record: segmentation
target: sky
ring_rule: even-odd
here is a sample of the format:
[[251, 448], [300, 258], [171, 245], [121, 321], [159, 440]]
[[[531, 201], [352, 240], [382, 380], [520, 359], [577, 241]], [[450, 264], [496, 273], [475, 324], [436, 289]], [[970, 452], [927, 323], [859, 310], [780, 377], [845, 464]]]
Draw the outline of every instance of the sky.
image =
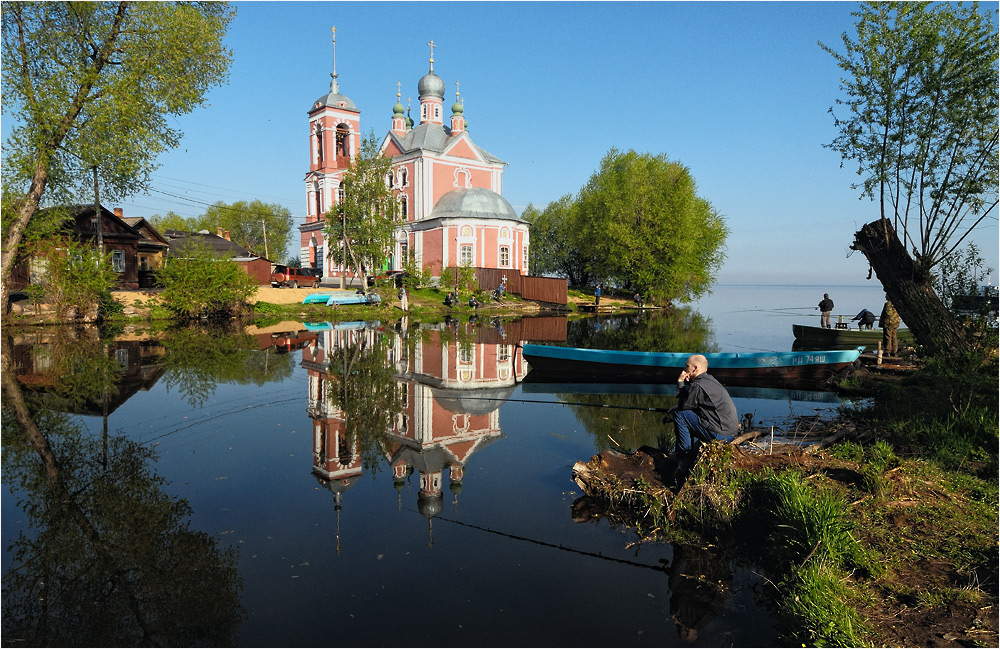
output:
[[[336, 26], [336, 67], [340, 89], [361, 111], [361, 131], [383, 137], [389, 129], [399, 81], [403, 99], [418, 114], [417, 82], [429, 69], [430, 40], [434, 40], [434, 72], [446, 82], [446, 117], [459, 81], [470, 135], [476, 144], [507, 162], [502, 193], [519, 214], [529, 203], [538, 208], [583, 188], [610, 148], [664, 156], [689, 168], [701, 195], [722, 213], [730, 230], [720, 283], [755, 284], [866, 285], [868, 266], [864, 256], [849, 249], [855, 231], [879, 215], [875, 205], [850, 186], [859, 181], [855, 166], [824, 146], [837, 136], [830, 110], [840, 95], [840, 70], [818, 41], [842, 50], [841, 33], [854, 34], [854, 2], [338, 2], [239, 2], [226, 41], [234, 59], [228, 83], [207, 93], [207, 105], [174, 121], [184, 134], [179, 148], [162, 155], [149, 192], [122, 203], [126, 216], [151, 216], [171, 211], [187, 217], [200, 215], [214, 201], [260, 200], [289, 207], [298, 226], [305, 220], [305, 175], [308, 170], [308, 108], [328, 92], [333, 61], [330, 27]], [[973, 237], [990, 267], [999, 268], [996, 212]], [[288, 254], [298, 255], [297, 227]]]

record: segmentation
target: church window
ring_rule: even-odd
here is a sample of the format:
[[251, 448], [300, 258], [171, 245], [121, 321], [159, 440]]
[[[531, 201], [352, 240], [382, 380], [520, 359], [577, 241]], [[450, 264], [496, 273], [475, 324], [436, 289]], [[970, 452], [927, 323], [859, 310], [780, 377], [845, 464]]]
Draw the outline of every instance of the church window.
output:
[[342, 204], [345, 200], [345, 193], [343, 187], [339, 187], [337, 191], [337, 202]]
[[507, 246], [500, 246], [500, 267], [510, 267], [510, 248]]
[[401, 171], [401, 185], [404, 187], [408, 186], [408, 173], [406, 168], [404, 167]]
[[523, 247], [522, 264], [522, 268], [526, 273], [528, 269], [529, 250], [527, 246]]
[[345, 158], [349, 156], [348, 145], [348, 128], [342, 124], [337, 127], [336, 136], [336, 154], [337, 158]]
[[400, 200], [400, 205], [401, 213], [404, 218], [408, 217], [408, 203], [407, 196], [403, 195]]
[[324, 163], [324, 151], [322, 133], [323, 133], [321, 124], [317, 123], [316, 126], [315, 138], [318, 164], [321, 168]]
[[460, 264], [464, 266], [471, 266], [473, 263], [473, 249], [472, 245], [467, 244], [463, 244], [460, 248]]

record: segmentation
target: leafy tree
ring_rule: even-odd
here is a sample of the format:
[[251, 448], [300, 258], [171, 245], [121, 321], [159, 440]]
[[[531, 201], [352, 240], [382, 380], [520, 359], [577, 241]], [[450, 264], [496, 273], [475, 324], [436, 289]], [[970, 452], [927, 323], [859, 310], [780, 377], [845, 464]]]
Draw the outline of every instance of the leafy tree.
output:
[[109, 255], [103, 254], [89, 245], [66, 237], [58, 237], [33, 242], [31, 247], [34, 258], [45, 260], [45, 269], [41, 281], [31, 286], [33, 297], [47, 299], [54, 304], [57, 314], [64, 317], [71, 308], [82, 315], [97, 307], [116, 283], [117, 275], [112, 269]]
[[208, 89], [225, 81], [231, 57], [222, 40], [235, 11], [221, 2], [6, 2], [2, 3], [2, 57], [4, 62], [3, 117], [15, 124], [4, 146], [4, 199], [0, 286], [5, 312], [9, 311], [8, 282], [28, 226], [44, 228], [45, 224], [32, 222], [42, 202], [53, 204], [92, 199], [96, 167], [104, 200], [118, 200], [147, 186], [158, 154], [177, 145], [182, 133], [171, 125], [170, 117], [187, 113], [203, 103]]
[[296, 256], [291, 258], [286, 261], [286, 266], [290, 268], [301, 268], [301, 261], [300, 257]]
[[373, 130], [363, 139], [360, 151], [352, 161], [350, 169], [345, 173], [342, 181], [343, 197], [326, 215], [325, 237], [327, 242], [327, 254], [336, 264], [345, 268], [354, 267], [364, 277], [369, 269], [378, 266], [386, 258], [392, 244], [394, 231], [401, 219], [401, 211], [393, 191], [387, 181], [392, 169], [392, 160], [381, 153]]
[[565, 195], [557, 201], [551, 202], [541, 213], [530, 203], [520, 216], [531, 224], [531, 246], [529, 254], [529, 266], [535, 275], [555, 274], [566, 277], [571, 286], [588, 286], [591, 282], [588, 267], [588, 259], [585, 255], [586, 244], [578, 239], [581, 231], [576, 203], [571, 195]]
[[702, 295], [709, 287], [724, 258], [724, 245], [728, 230], [721, 215], [707, 200], [698, 196], [695, 183], [687, 168], [660, 155], [641, 154], [611, 149], [602, 161], [601, 168], [581, 191], [576, 204], [580, 242], [586, 242], [584, 257], [588, 259], [588, 271], [597, 278], [642, 294], [656, 302], [688, 301]]
[[933, 291], [932, 269], [950, 256], [982, 221], [996, 212], [998, 185], [998, 110], [997, 25], [975, 5], [943, 3], [865, 3], [857, 13], [857, 38], [843, 34], [843, 53], [821, 43], [821, 47], [833, 56], [844, 73], [840, 86], [845, 96], [835, 102], [847, 115], [831, 110], [840, 134], [827, 146], [858, 165], [861, 195], [875, 201], [880, 218], [858, 230], [852, 247], [864, 253], [888, 294], [919, 342], [934, 351], [962, 346], [961, 331]]
[[229, 317], [241, 311], [257, 289], [256, 281], [233, 260], [216, 258], [208, 249], [193, 245], [174, 256], [167, 258], [156, 272], [159, 281], [164, 288], [160, 296], [163, 305], [181, 319]]
[[155, 215], [150, 218], [150, 224], [160, 232], [168, 230], [174, 230], [190, 232], [199, 230], [197, 218], [185, 218], [169, 210], [165, 216]]
[[260, 255], [279, 263], [284, 260], [284, 253], [290, 240], [293, 224], [291, 212], [286, 208], [277, 204], [268, 204], [258, 200], [248, 201], [240, 201], [230, 204], [218, 202], [209, 207], [205, 214], [198, 218], [198, 229], [206, 229], [210, 232], [215, 232], [219, 227], [229, 231], [230, 240]]

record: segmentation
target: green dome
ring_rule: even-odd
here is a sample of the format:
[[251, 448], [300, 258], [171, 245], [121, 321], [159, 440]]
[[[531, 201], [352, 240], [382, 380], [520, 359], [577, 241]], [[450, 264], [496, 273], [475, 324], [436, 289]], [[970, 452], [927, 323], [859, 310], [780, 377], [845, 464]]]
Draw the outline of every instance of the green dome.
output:
[[404, 114], [405, 110], [401, 103], [397, 102], [397, 104], [393, 108], [393, 112], [394, 116], [401, 116]]
[[457, 102], [452, 106], [452, 110], [453, 114], [457, 114], [461, 115], [464, 111], [464, 108], [461, 103]]

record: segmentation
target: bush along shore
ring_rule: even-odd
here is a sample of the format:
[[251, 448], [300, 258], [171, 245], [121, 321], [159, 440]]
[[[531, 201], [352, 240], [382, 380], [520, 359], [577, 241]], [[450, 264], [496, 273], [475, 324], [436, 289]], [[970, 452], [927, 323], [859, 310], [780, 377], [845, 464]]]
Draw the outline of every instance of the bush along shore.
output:
[[772, 445], [766, 431], [750, 432], [730, 444], [718, 441], [702, 446], [692, 466], [675, 466], [662, 450], [645, 447], [634, 452], [604, 452], [574, 466], [573, 477], [586, 495], [574, 505], [578, 518], [601, 517], [636, 530], [642, 542], [670, 541], [676, 550], [723, 551], [764, 577], [762, 591], [775, 610], [784, 643], [823, 646], [998, 646], [998, 601], [997, 362], [995, 352], [931, 360], [909, 377], [876, 385], [853, 385], [875, 396], [867, 409], [842, 412], [836, 419], [810, 423], [816, 444]]

